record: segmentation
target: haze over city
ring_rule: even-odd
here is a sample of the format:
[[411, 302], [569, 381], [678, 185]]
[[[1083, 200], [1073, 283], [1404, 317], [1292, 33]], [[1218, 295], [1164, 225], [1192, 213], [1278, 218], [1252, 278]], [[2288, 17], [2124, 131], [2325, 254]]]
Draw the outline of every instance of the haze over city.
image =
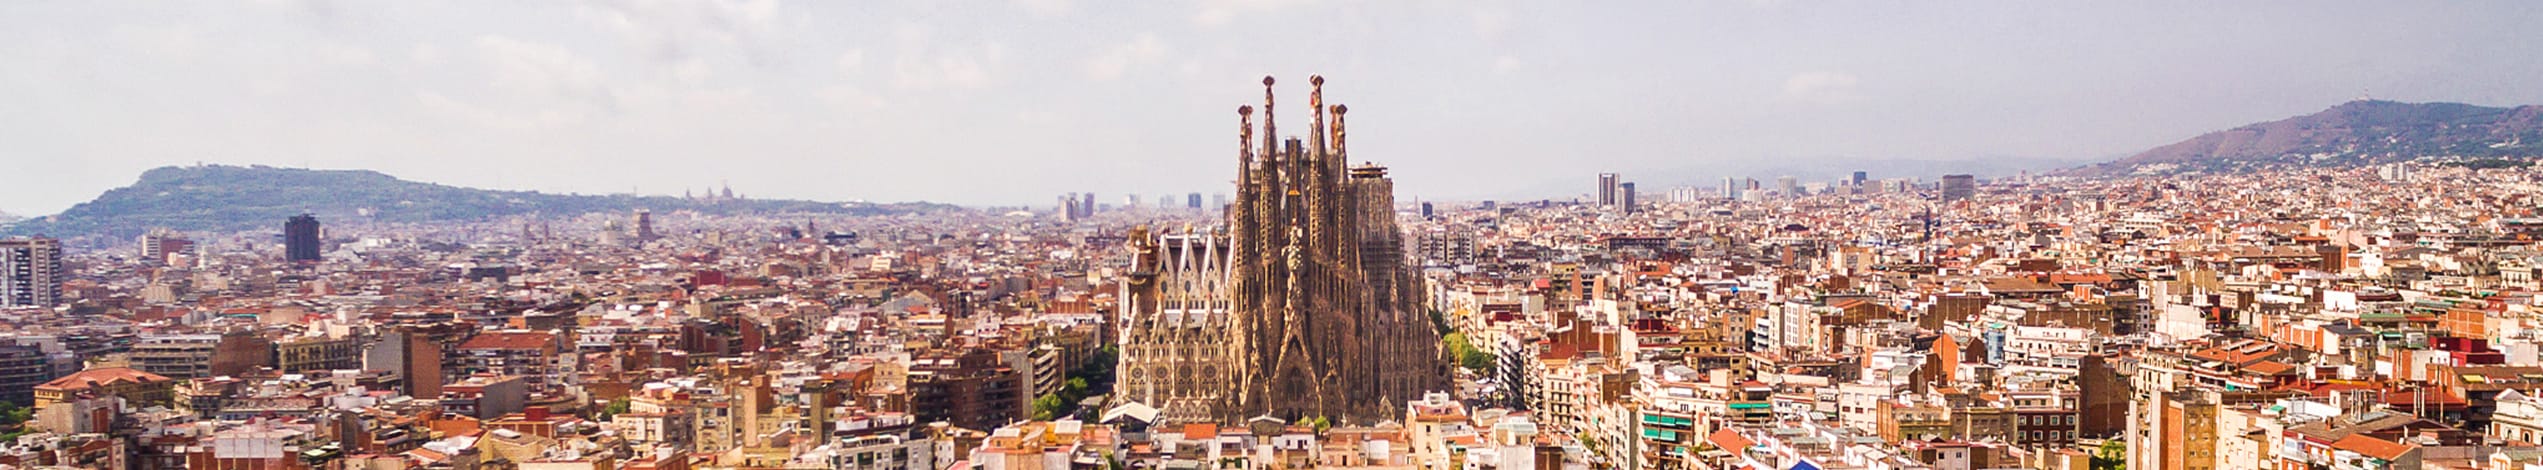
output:
[[[1827, 178], [1865, 162], [1978, 160], [2041, 170], [2113, 158], [2221, 128], [2313, 112], [2356, 98], [2504, 105], [2543, 102], [2543, 45], [2531, 30], [2543, 6], [2532, 2], [2413, 3], [1641, 2], [1404, 2], [1246, 1], [1113, 4], [1064, 0], [997, 2], [356, 2], [282, 0], [186, 3], [11, 2], [0, 5], [0, 139], [0, 210], [22, 216], [53, 214], [156, 166], [214, 163], [376, 170], [411, 180], [494, 189], [677, 195], [726, 182], [753, 197], [1025, 205], [1070, 191], [1152, 194], [1224, 192], [1233, 162], [1233, 105], [1258, 98], [1243, 85], [1265, 74], [1335, 76], [1337, 100], [1362, 110], [1356, 158], [1424, 170], [1399, 176], [1403, 199], [1568, 199], [1582, 194], [1577, 175], [1544, 172], [1548, 162], [1631, 172], [1651, 191], [1732, 176]], [[1304, 129], [1305, 113], [1289, 113], [1282, 124]]]
[[670, 0], [483, 1], [213, 0], [200, 3], [0, 2], [0, 468], [144, 470], [2543, 470], [2543, 39], [2543, 2], [2005, 2], [1240, 0], [1186, 2]]

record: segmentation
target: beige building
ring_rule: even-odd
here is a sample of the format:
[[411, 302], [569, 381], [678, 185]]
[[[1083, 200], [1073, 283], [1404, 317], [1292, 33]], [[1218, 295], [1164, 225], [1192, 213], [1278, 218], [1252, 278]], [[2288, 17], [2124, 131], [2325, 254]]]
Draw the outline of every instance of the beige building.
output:
[[86, 370], [49, 381], [34, 388], [34, 409], [42, 409], [52, 404], [68, 402], [83, 394], [94, 394], [98, 396], [118, 396], [126, 399], [129, 407], [168, 406], [173, 402], [175, 379], [131, 368], [113, 367]]
[[277, 368], [285, 373], [301, 373], [362, 368], [363, 347], [351, 338], [330, 338], [310, 336], [301, 336], [287, 339], [274, 345]]

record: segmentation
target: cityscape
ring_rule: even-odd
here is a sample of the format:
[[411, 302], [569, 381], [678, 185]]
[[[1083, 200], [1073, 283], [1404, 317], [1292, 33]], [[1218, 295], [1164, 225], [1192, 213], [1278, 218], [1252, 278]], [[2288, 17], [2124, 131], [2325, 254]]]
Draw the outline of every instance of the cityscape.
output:
[[[1000, 158], [919, 151], [731, 157], [687, 155], [686, 126], [712, 129], [733, 102], [786, 98], [786, 89], [664, 99], [661, 90], [593, 85], [618, 64], [519, 64], [493, 83], [537, 92], [605, 89], [597, 115], [550, 101], [508, 131], [439, 135], [431, 145], [540, 145], [434, 162], [397, 153], [309, 162], [192, 152], [149, 158], [94, 154], [141, 152], [154, 123], [56, 137], [100, 118], [193, 113], [170, 101], [142, 107], [76, 90], [88, 76], [30, 59], [83, 26], [125, 16], [110, 5], [0, 5], [0, 21], [49, 46], [0, 46], [0, 60], [35, 72], [0, 72], [0, 103], [28, 102], [35, 134], [0, 130], [0, 208], [34, 213], [0, 214], [0, 469], [473, 470], [1013, 469], [2332, 470], [2543, 470], [2543, 166], [2543, 90], [2526, 71], [2543, 71], [2526, 30], [2543, 8], [2492, 4], [2395, 19], [2389, 43], [2456, 45], [2443, 72], [2394, 77], [2323, 64], [2384, 52], [2323, 46], [2285, 61], [2406, 97], [2338, 96], [2291, 108], [2216, 101], [2239, 121], [2195, 120], [2095, 154], [2053, 144], [2055, 158], [1856, 157], [1764, 122], [1747, 137], [1830, 154], [1620, 157], [1536, 154], [1524, 139], [1564, 139], [1571, 111], [1496, 117], [1549, 135], [1469, 129], [1432, 143], [1452, 101], [1354, 60], [1224, 71], [1188, 63], [1174, 85], [1120, 92], [1120, 107], [1020, 117], [1031, 126], [1155, 125], [1089, 158], [1078, 140], [1034, 142]], [[787, 52], [819, 42], [768, 31], [854, 17], [799, 3], [699, 1], [577, 4], [575, 17], [639, 31], [667, 18], [711, 25], [623, 36], [640, 45], [527, 47], [521, 38], [477, 37], [478, 46], [670, 60], [674, 83], [733, 73], [792, 80]], [[900, 67], [893, 91], [830, 104], [874, 127], [957, 150], [1036, 139], [888, 100], [1031, 108], [1032, 98], [922, 94], [998, 88], [953, 62], [900, 60], [839, 55], [821, 73]], [[1392, 5], [1273, 5], [1205, 3], [1179, 30], [1089, 61], [1084, 81], [1170, 73], [1158, 57], [1259, 18], [1331, 15], [1356, 21]], [[275, 47], [335, 39], [373, 40], [453, 24], [391, 15], [398, 8], [321, 3], [246, 6], [320, 19], [318, 38], [257, 40]], [[1793, 95], [1748, 118], [1881, 101], [1870, 93], [1948, 93], [1807, 72], [1776, 84]], [[1535, 21], [1546, 39], [1603, 29], [1573, 7], [1518, 6], [1561, 14], [1455, 17], [1488, 40]], [[1728, 1], [1697, 15], [1650, 3], [1621, 16], [1710, 22], [1718, 12], [1837, 14], [1823, 7]], [[1021, 18], [1075, 18], [1179, 12], [1176, 6], [1020, 2]], [[274, 91], [230, 100], [397, 121], [394, 107], [325, 111], [323, 91]], [[603, 159], [542, 146], [593, 135], [649, 143]], [[1838, 119], [1824, 124], [1883, 146], [1976, 138], [1877, 131]], [[2053, 124], [1989, 134], [2008, 142], [2117, 139]], [[339, 137], [231, 128], [285, 155]], [[629, 117], [652, 105], [695, 110], [701, 121], [664, 128]], [[1647, 103], [1603, 103], [1628, 115], [1703, 101], [1653, 88]], [[85, 188], [66, 166], [130, 169], [115, 187]], [[2026, 10], [1971, 20], [1992, 25], [2076, 21]], [[829, 165], [854, 169], [828, 185], [788, 184]], [[449, 63], [423, 48], [367, 62]], [[793, 127], [732, 148], [787, 147]], [[1411, 47], [1352, 36], [1337, 49]], [[2080, 31], [2047, 41], [2125, 45]], [[1657, 141], [1575, 142], [1608, 152]], [[900, 40], [945, 33], [928, 29], [904, 20]], [[2313, 22], [2375, 22], [2346, 9]], [[833, 116], [744, 106], [806, 122]], [[2442, 19], [2466, 20], [2461, 33], [2427, 33]], [[1496, 73], [1521, 74], [1529, 62], [1494, 61]], [[856, 140], [831, 123], [809, 136]], [[153, 19], [231, 27], [230, 18]], [[382, 127], [351, 138], [404, 139]]]

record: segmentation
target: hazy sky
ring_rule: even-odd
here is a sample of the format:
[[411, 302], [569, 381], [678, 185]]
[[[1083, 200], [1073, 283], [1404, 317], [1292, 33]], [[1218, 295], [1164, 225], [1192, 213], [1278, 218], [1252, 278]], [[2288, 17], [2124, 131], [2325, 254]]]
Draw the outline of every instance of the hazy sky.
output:
[[1124, 193], [1223, 192], [1234, 172], [1235, 106], [1259, 101], [1261, 75], [1282, 77], [1284, 129], [1305, 129], [1305, 76], [1325, 74], [1329, 101], [1351, 105], [1353, 157], [1392, 165], [1403, 198], [1564, 197], [1589, 191], [1597, 171], [1621, 171], [1650, 191], [1768, 168], [1849, 166], [1850, 159], [2109, 158], [2228, 126], [2314, 112], [2366, 93], [2384, 99], [2505, 105], [2543, 102], [2543, 2], [1908, 2], [1086, 1], [403, 2], [287, 0], [227, 2], [0, 2], [0, 212], [50, 215], [158, 166], [198, 162], [373, 169], [408, 179], [466, 186], [569, 192], [674, 194], [723, 182], [750, 196], [840, 200], [929, 200], [973, 204], [1048, 204], [1062, 191], [1097, 191], [1109, 203]]

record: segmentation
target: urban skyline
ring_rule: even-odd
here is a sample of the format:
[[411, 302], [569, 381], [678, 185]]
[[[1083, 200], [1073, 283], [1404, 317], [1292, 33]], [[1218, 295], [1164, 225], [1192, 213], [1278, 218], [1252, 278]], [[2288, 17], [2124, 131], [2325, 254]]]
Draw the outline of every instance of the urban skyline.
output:
[[[977, 206], [1034, 204], [1066, 191], [1174, 194], [1201, 187], [1148, 187], [1149, 181], [1215, 182], [1206, 125], [1181, 112], [1231, 98], [1218, 84], [1279, 72], [1351, 76], [1370, 104], [1404, 114], [1363, 116], [1389, 136], [1362, 143], [1407, 165], [1441, 169], [1403, 181], [1407, 198], [1524, 200], [1572, 195], [1578, 183], [1519, 169], [1549, 155], [1640, 175], [1647, 191], [1735, 174], [1765, 177], [1854, 162], [2044, 162], [2056, 167], [2119, 156], [2219, 128], [2315, 111], [2362, 96], [2413, 102], [2543, 103], [2543, 91], [2514, 83], [2543, 72], [2543, 61], [2518, 49], [2538, 6], [2510, 1], [2427, 8], [2368, 2], [2269, 7], [2250, 3], [2019, 5], [1981, 3], [1863, 6], [1802, 2], [1345, 4], [1239, 1], [1109, 8], [1067, 1], [879, 5], [854, 11], [816, 3], [759, 1], [571, 3], [514, 6], [260, 1], [233, 6], [27, 3], [0, 6], [0, 61], [27, 65], [0, 79], [0, 100], [23, 112], [0, 116], [0, 151], [17, 172], [0, 176], [0, 212], [47, 216], [156, 166], [214, 163], [376, 170], [406, 178], [469, 187], [605, 194], [631, 190], [668, 195], [726, 180], [757, 197], [833, 201], [934, 201]], [[1232, 27], [1237, 16], [1253, 21], [1317, 22], [1315, 41], [1289, 41]], [[511, 10], [504, 21], [478, 21], [477, 11]]]
[[2543, 470], [2543, 104], [2540, 3], [1833, 4], [1777, 1], [1578, 3], [1250, 0], [1123, 4], [1059, 1], [824, 3], [783, 0], [581, 0], [528, 4], [247, 0], [245, 4], [0, 3], [0, 210], [0, 259], [0, 468], [166, 470]]

